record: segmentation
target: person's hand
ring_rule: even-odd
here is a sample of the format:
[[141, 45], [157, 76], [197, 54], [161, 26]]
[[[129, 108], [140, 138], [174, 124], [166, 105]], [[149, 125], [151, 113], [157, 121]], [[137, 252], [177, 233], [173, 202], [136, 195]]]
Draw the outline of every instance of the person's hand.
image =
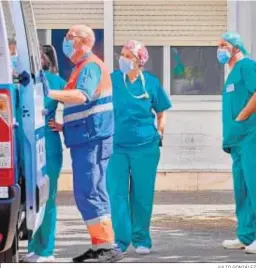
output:
[[52, 131], [57, 132], [61, 132], [63, 129], [63, 125], [57, 122], [53, 119], [51, 119], [50, 121], [49, 119], [48, 125], [51, 129]]
[[247, 120], [249, 118], [245, 117], [238, 115], [238, 117], [234, 120], [238, 122]]
[[252, 114], [247, 112], [249, 111], [246, 111], [244, 108], [238, 115], [235, 120], [235, 121], [239, 122], [240, 121], [244, 121], [248, 120], [251, 115]]

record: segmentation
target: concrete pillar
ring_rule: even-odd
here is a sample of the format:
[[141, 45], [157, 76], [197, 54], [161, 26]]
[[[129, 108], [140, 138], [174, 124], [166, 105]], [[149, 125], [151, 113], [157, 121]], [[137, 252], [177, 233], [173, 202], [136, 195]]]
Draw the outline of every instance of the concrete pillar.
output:
[[255, 19], [256, 11], [256, 2], [252, 1], [249, 1], [242, 0], [238, 1], [228, 1], [228, 30], [238, 32], [241, 36], [249, 52], [252, 53], [252, 57], [256, 59], [256, 32], [253, 32], [253, 30], [254, 20], [256, 23], [256, 17]]
[[252, 7], [251, 7], [253, 2], [249, 1], [238, 1], [237, 14], [238, 18], [238, 22], [237, 27], [238, 27], [237, 31], [239, 32], [243, 39], [247, 49], [251, 54], [252, 46], [252, 38], [251, 40], [252, 32]]
[[251, 9], [251, 24], [250, 22], [251, 26], [251, 52], [252, 58], [256, 60], [256, 33], [255, 29], [256, 21], [256, 2], [254, 1], [250, 1]]

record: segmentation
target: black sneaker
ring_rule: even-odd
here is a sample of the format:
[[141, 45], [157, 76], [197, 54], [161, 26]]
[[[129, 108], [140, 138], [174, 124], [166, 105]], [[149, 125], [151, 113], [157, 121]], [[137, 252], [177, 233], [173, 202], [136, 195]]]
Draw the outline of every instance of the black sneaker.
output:
[[117, 248], [112, 248], [114, 249], [100, 249], [96, 252], [98, 252], [98, 260], [103, 263], [110, 263], [117, 262], [123, 259], [123, 255], [122, 251]]
[[72, 259], [74, 263], [81, 263], [85, 261], [86, 260], [98, 259], [98, 255], [99, 255], [98, 251], [94, 251], [93, 249], [90, 249], [84, 253], [83, 254], [76, 257]]

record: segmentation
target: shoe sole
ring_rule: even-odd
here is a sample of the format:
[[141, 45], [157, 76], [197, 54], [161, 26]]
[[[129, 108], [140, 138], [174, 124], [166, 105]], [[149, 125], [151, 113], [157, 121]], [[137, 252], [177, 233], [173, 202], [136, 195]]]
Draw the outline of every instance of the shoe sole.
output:
[[229, 250], [243, 250], [247, 247], [246, 246], [236, 247], [229, 247], [222, 245], [223, 248]]
[[48, 261], [42, 261], [38, 262], [34, 261], [28, 261], [24, 263], [54, 263], [57, 261], [53, 260], [48, 260], [50, 261], [46, 260]]
[[102, 263], [113, 263], [121, 261], [124, 257], [125, 256], [120, 256], [106, 260], [100, 260], [99, 258], [99, 262]]
[[256, 252], [248, 251], [245, 250], [245, 254], [249, 255], [256, 254]]
[[57, 261], [53, 260], [55, 261], [49, 261], [35, 262], [36, 263], [55, 263]]
[[151, 251], [150, 250], [146, 252], [137, 252], [135, 249], [135, 253], [138, 255], [150, 255], [151, 253]]
[[224, 249], [229, 250], [244, 250], [245, 248], [246, 247], [234, 248], [223, 247]]

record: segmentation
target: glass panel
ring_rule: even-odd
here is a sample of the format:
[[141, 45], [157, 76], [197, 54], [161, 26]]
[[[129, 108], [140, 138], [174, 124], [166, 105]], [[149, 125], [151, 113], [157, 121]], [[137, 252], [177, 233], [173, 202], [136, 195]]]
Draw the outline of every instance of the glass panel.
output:
[[[163, 83], [163, 47], [157, 46], [150, 46], [152, 47], [147, 47], [149, 54], [149, 59], [147, 63], [145, 64], [144, 68], [145, 70], [150, 72], [155, 75], [160, 79], [161, 83]], [[122, 47], [123, 46], [115, 46], [114, 49], [114, 69], [118, 69], [119, 68], [118, 63], [119, 57]]]
[[33, 16], [31, 2], [27, 1], [21, 1], [22, 8], [23, 12], [23, 16], [25, 24], [25, 28], [27, 36], [28, 45], [30, 58], [31, 66], [31, 70], [33, 74], [37, 74], [39, 72], [40, 68], [39, 46], [37, 34], [34, 22], [34, 18]]
[[217, 61], [216, 56], [217, 47], [171, 47], [171, 95], [217, 95], [221, 94], [222, 89], [224, 81], [224, 67], [220, 65]]
[[2, 3], [4, 16], [6, 25], [7, 33], [7, 35], [10, 42], [10, 40], [14, 40], [16, 39], [15, 36], [15, 31], [11, 15], [9, 3], [8, 1], [3, 1]]
[[48, 45], [47, 42], [47, 30], [38, 29], [37, 32], [39, 43], [42, 45]]
[[2, 2], [3, 12], [6, 26], [8, 41], [9, 50], [11, 58], [11, 62], [12, 74], [16, 74], [17, 70], [18, 59], [17, 46], [16, 41], [16, 37], [14, 25], [12, 19], [10, 8], [10, 4], [11, 3], [3, 1], [5, 2]]
[[42, 46], [43, 51], [45, 55], [49, 58], [51, 64], [50, 69], [51, 72], [54, 73], [59, 73], [58, 61], [56, 52], [55, 48], [51, 45], [46, 45]]

